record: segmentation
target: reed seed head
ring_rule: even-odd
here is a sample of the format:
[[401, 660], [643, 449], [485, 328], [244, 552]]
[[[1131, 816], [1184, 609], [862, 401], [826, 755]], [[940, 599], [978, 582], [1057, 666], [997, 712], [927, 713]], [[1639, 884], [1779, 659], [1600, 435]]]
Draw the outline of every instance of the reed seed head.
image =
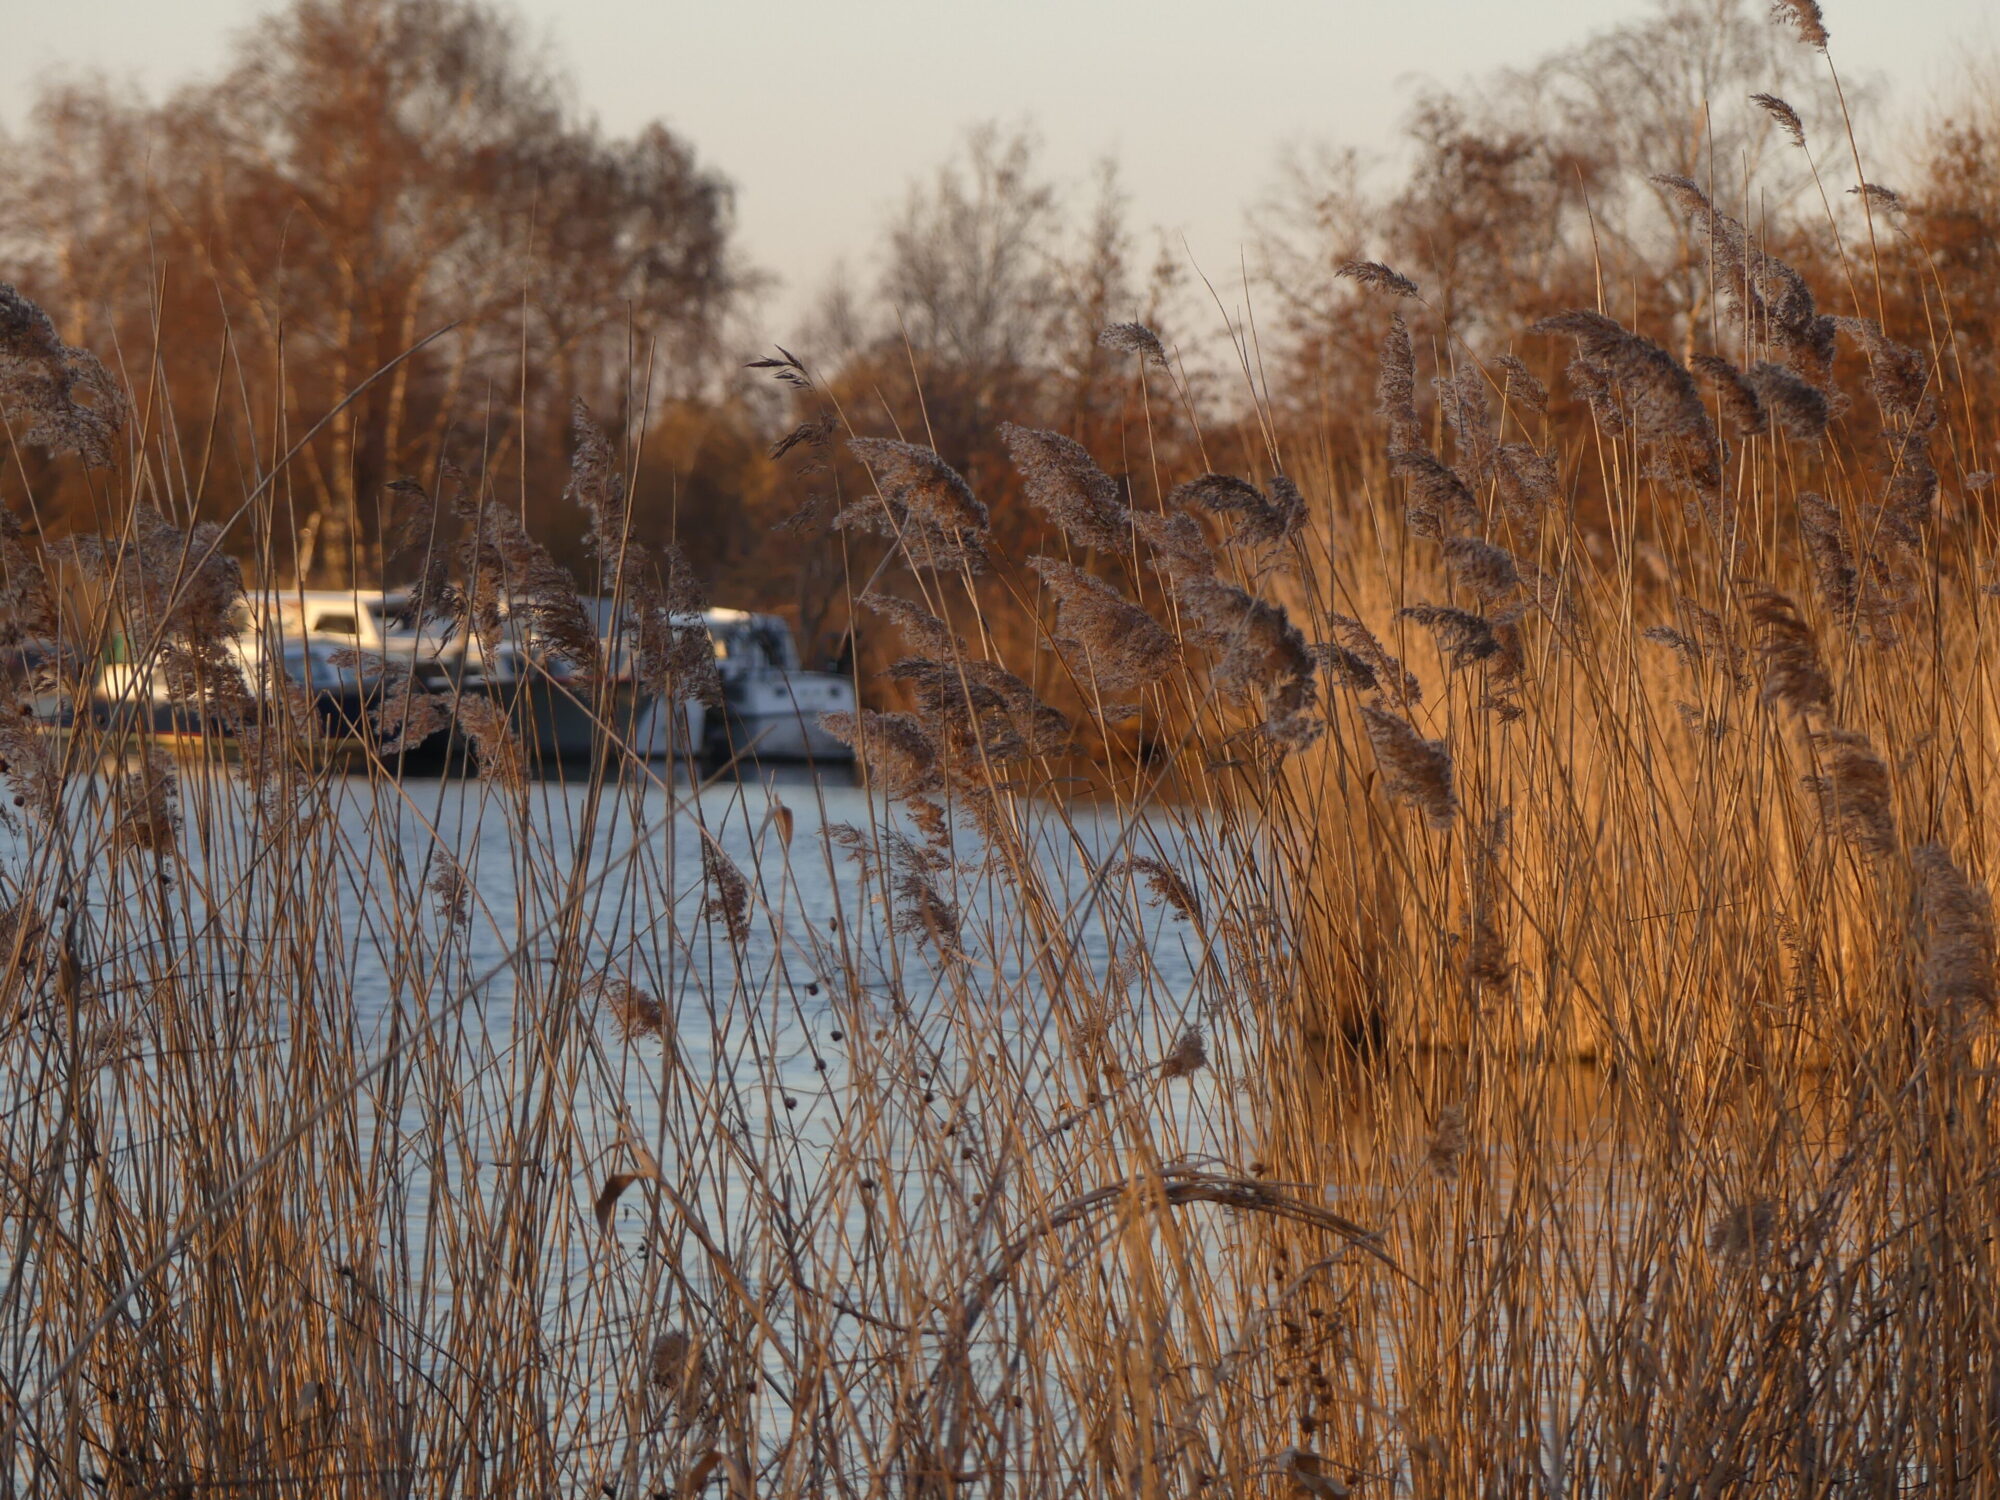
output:
[[1781, 98], [1771, 94], [1759, 92], [1751, 95], [1750, 99], [1783, 129], [1794, 145], [1802, 149], [1807, 145], [1802, 120], [1794, 108]]
[[749, 936], [750, 887], [745, 876], [712, 835], [704, 833], [701, 849], [703, 879], [707, 890], [699, 914], [703, 919], [722, 923], [732, 946], [740, 949], [747, 943]]
[[865, 529], [896, 540], [906, 560], [914, 569], [983, 572], [987, 563], [988, 512], [963, 478], [931, 449], [893, 439], [850, 438], [848, 447], [869, 469], [877, 486], [874, 494], [850, 500], [834, 518], [835, 527]]
[[1128, 551], [1132, 543], [1131, 513], [1116, 482], [1103, 472], [1080, 444], [1060, 434], [1003, 423], [1001, 434], [1013, 463], [1022, 476], [1028, 501], [1052, 519], [1077, 546], [1117, 553]]
[[1450, 828], [1458, 812], [1452, 761], [1448, 746], [1441, 740], [1426, 740], [1402, 717], [1371, 705], [1362, 705], [1360, 712], [1389, 797], [1416, 805], [1431, 828], [1441, 831]]
[[1343, 264], [1336, 273], [1338, 277], [1350, 280], [1365, 288], [1399, 298], [1419, 298], [1420, 290], [1416, 283], [1382, 263], [1356, 261]]
[[1936, 1006], [1975, 1005], [1990, 1010], [1995, 1004], [1995, 935], [1991, 895], [1969, 879], [1942, 844], [1930, 842], [1913, 849], [1910, 860], [1917, 877], [1923, 933], [1923, 989], [1928, 1002]]
[[1116, 589], [1071, 564], [1051, 556], [1033, 556], [1027, 561], [1057, 601], [1054, 643], [1079, 657], [1085, 669], [1078, 674], [1103, 694], [1119, 695], [1138, 691], [1159, 681], [1180, 657], [1173, 636], [1144, 609], [1124, 598]]
[[1100, 333], [1098, 339], [1100, 346], [1118, 352], [1134, 355], [1149, 363], [1165, 369], [1169, 364], [1169, 358], [1159, 337], [1152, 329], [1137, 321], [1108, 324]]
[[1872, 859], [1893, 855], [1897, 845], [1890, 772], [1864, 733], [1832, 727], [1812, 736], [1822, 771], [1804, 782], [1817, 797], [1829, 829]]
[[1764, 676], [1762, 699], [1767, 705], [1784, 708], [1801, 715], [1830, 712], [1834, 692], [1820, 657], [1817, 638], [1791, 598], [1774, 590], [1754, 589], [1745, 594], [1749, 612], [1757, 633], [1755, 647]]
[[129, 407], [122, 389], [96, 355], [64, 344], [46, 313], [11, 284], [0, 283], [0, 412], [17, 425], [18, 441], [56, 453], [75, 453], [87, 467], [111, 467], [115, 462], [115, 439], [125, 423]]

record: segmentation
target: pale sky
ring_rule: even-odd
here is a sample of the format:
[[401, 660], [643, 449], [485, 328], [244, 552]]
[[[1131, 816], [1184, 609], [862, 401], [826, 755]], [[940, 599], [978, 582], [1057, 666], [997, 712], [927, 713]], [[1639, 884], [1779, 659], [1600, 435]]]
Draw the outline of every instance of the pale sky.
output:
[[[1268, 188], [1281, 147], [1320, 140], [1386, 149], [1415, 91], [1426, 79], [1453, 84], [1503, 66], [1522, 65], [1652, 9], [1644, 0], [932, 0], [517, 0], [517, 8], [574, 82], [578, 102], [616, 134], [661, 117], [736, 185], [742, 251], [782, 281], [759, 312], [774, 338], [786, 337], [838, 258], [867, 279], [877, 231], [914, 179], [949, 154], [964, 127], [979, 120], [1033, 121], [1055, 176], [1081, 184], [1098, 157], [1118, 157], [1138, 229], [1163, 229], [1217, 280], [1233, 280], [1245, 237], [1245, 209]], [[101, 69], [153, 95], [218, 68], [230, 36], [268, 6], [263, 0], [5, 0], [7, 49], [0, 53], [0, 124], [19, 126], [38, 77], [58, 70]], [[1848, 74], [1880, 77], [1895, 116], [1920, 114], [1928, 97], [1951, 89], [1967, 55], [1993, 55], [2000, 32], [1988, 0], [1823, 0], [1836, 60]]]

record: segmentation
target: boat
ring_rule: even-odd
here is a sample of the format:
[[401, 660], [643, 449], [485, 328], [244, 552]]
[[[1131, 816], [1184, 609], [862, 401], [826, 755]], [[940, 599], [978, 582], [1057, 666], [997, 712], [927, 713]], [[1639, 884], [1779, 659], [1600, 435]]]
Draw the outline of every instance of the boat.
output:
[[[714, 608], [673, 618], [678, 628], [703, 630], [710, 639], [722, 694], [722, 704], [712, 707], [692, 698], [671, 699], [657, 695], [633, 702], [629, 734], [620, 729], [620, 738], [634, 753], [655, 760], [687, 760], [714, 765], [730, 762], [799, 762], [818, 765], [846, 765], [854, 760], [851, 748], [824, 729], [823, 714], [853, 711], [857, 700], [852, 682], [842, 674], [804, 669], [790, 626], [779, 616], [727, 608]], [[591, 596], [582, 602], [596, 626], [613, 681], [623, 680], [630, 671], [628, 632], [616, 628], [612, 600]], [[498, 684], [520, 678], [523, 647], [511, 636], [478, 662], [485, 681]]]
[[[664, 699], [634, 679], [628, 631], [620, 628], [610, 599], [583, 600], [599, 634], [606, 671], [590, 677], [543, 649], [517, 614], [504, 615], [500, 636], [485, 643], [405, 622], [409, 591], [293, 589], [256, 594], [242, 607], [233, 651], [254, 689], [275, 665], [294, 684], [307, 688], [328, 738], [380, 755], [371, 715], [407, 681], [428, 693], [484, 695], [505, 709], [532, 767], [589, 761], [610, 740], [642, 758], [714, 764], [799, 762], [826, 766], [851, 764], [853, 751], [824, 727], [824, 715], [855, 710], [853, 682], [837, 672], [805, 670], [790, 628], [779, 616], [720, 607], [675, 618], [680, 627], [704, 631], [712, 644], [722, 700], [718, 706]], [[113, 659], [102, 665], [93, 704], [99, 718], [169, 738], [210, 739], [224, 730], [195, 709], [169, 701], [156, 671]], [[382, 757], [400, 774], [441, 774], [465, 768], [470, 748], [455, 725]]]
[[[362, 653], [370, 669], [440, 695], [479, 694], [504, 707], [532, 769], [587, 761], [602, 747], [607, 730], [616, 743], [629, 744], [642, 718], [649, 718], [651, 695], [617, 669], [598, 680], [588, 680], [541, 648], [512, 614], [504, 614], [501, 636], [487, 648], [464, 634], [408, 621], [409, 590], [283, 590], [258, 602], [280, 637]], [[421, 743], [399, 746], [388, 756], [392, 769], [408, 774], [438, 774], [463, 768], [470, 752], [462, 734], [455, 727], [440, 729]], [[607, 660], [615, 660], [614, 644], [607, 639]]]
[[[234, 727], [213, 704], [171, 697], [160, 663], [133, 661], [123, 637], [115, 634], [79, 710], [57, 711], [53, 703], [45, 721], [54, 729], [73, 732], [79, 712], [93, 723], [105, 743], [140, 740], [177, 755], [207, 755], [218, 747], [226, 757], [236, 753]], [[345, 762], [365, 754], [366, 724], [379, 694], [379, 683], [340, 656], [338, 647], [324, 642], [276, 639], [262, 645], [254, 635], [240, 635], [232, 645], [232, 656], [255, 700], [251, 713], [261, 713], [274, 675], [302, 691], [317, 728], [315, 755], [329, 763]]]
[[723, 700], [721, 712], [708, 714], [702, 743], [704, 759], [716, 764], [733, 758], [753, 762], [804, 762], [819, 765], [847, 765], [854, 759], [852, 748], [825, 729], [823, 716], [833, 713], [852, 713], [857, 706], [853, 681], [839, 673], [804, 669], [790, 627], [778, 616], [717, 607], [698, 617], [713, 641]]

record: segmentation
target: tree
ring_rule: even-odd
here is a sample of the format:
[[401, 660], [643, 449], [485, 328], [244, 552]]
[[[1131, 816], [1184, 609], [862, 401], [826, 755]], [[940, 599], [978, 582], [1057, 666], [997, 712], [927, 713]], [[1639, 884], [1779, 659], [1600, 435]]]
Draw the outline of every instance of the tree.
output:
[[[249, 34], [224, 76], [150, 109], [122, 105], [101, 85], [46, 96], [17, 155], [21, 188], [6, 201], [0, 236], [28, 262], [28, 285], [87, 332], [116, 339], [138, 381], [160, 378], [187, 430], [203, 431], [221, 372], [242, 366], [245, 396], [221, 414], [247, 470], [281, 433], [296, 436], [333, 413], [293, 476], [301, 519], [293, 557], [298, 573], [345, 578], [375, 537], [374, 498], [388, 479], [428, 469], [446, 452], [553, 472], [570, 397], [625, 415], [632, 351], [660, 350], [659, 398], [688, 392], [711, 366], [720, 323], [746, 280], [729, 252], [730, 188], [660, 125], [611, 141], [567, 107], [561, 82], [499, 12], [476, 0], [298, 0]], [[448, 323], [454, 332], [340, 409], [339, 402], [375, 372]], [[145, 350], [162, 349], [161, 368], [148, 368]]]

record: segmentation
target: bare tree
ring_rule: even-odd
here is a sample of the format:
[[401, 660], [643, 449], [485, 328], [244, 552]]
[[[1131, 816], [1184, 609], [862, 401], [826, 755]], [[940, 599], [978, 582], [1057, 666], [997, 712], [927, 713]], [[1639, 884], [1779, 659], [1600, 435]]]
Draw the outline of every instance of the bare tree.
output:
[[559, 434], [572, 395], [620, 413], [633, 349], [661, 348], [659, 391], [689, 390], [709, 367], [722, 318], [746, 279], [730, 255], [731, 191], [660, 125], [620, 142], [573, 116], [560, 80], [500, 12], [477, 0], [297, 0], [247, 34], [224, 76], [150, 109], [122, 104], [102, 84], [47, 96], [14, 157], [16, 189], [0, 207], [0, 236], [22, 252], [28, 284], [79, 323], [102, 320], [134, 366], [160, 348], [166, 385], [191, 429], [203, 430], [224, 358], [256, 372], [232, 421], [247, 463], [279, 429], [302, 433], [365, 379], [432, 331], [455, 322], [457, 332], [335, 414], [294, 475], [300, 510], [297, 570], [344, 577], [374, 533], [373, 502], [385, 480], [429, 466], [454, 438], [499, 460], [561, 456]]
[[1047, 273], [1051, 242], [1060, 224], [1055, 186], [1039, 175], [1034, 138], [1024, 130], [1008, 134], [990, 122], [968, 131], [962, 155], [941, 165], [930, 182], [912, 186], [901, 215], [889, 233], [881, 296], [901, 315], [915, 343], [969, 369], [1019, 366], [1033, 356], [1043, 329], [1039, 288]]

